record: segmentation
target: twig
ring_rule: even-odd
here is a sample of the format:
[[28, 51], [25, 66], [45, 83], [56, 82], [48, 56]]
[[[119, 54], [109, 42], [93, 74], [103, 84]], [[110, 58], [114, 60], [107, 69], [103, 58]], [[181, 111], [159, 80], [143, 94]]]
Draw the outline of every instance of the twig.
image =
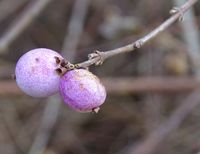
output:
[[21, 14], [20, 16], [16, 18], [16, 19], [10, 26], [4, 34], [0, 39], [0, 53], [1, 53], [5, 52], [13, 41], [28, 27], [31, 23], [41, 12], [52, 0], [33, 0], [25, 9]]
[[140, 144], [136, 147], [134, 146], [133, 148], [129, 149], [131, 154], [148, 154], [152, 153], [155, 148], [167, 137], [167, 135], [179, 127], [181, 123], [185, 118], [189, 114], [191, 113], [193, 109], [197, 107], [200, 103], [200, 92], [199, 90], [194, 92], [185, 99], [185, 101], [173, 112], [169, 118], [169, 119], [164, 122], [147, 137], [145, 141]]
[[182, 18], [183, 14], [193, 5], [199, 0], [188, 0], [187, 2], [180, 7], [178, 11], [173, 9], [170, 11], [172, 14], [172, 16], [155, 29], [151, 32], [142, 38], [138, 40], [133, 43], [127, 45], [123, 47], [122, 47], [112, 50], [101, 52], [100, 51], [93, 53], [89, 55], [89, 60], [85, 61], [81, 63], [76, 64], [76, 67], [87, 67], [94, 64], [99, 65], [97, 64], [102, 64], [105, 59], [106, 61], [106, 59], [119, 54], [124, 53], [130, 52], [141, 47], [146, 43], [152, 39], [166, 29], [171, 25], [177, 20], [181, 18]]
[[[67, 30], [68, 34], [65, 39], [64, 42], [62, 49], [63, 53], [61, 54], [65, 54], [65, 50], [67, 57], [71, 60], [73, 60], [75, 56], [75, 51], [78, 45], [79, 40], [83, 30], [83, 27], [87, 12], [89, 7], [90, 1], [91, 0], [76, 0], [74, 6], [71, 18], [69, 22], [69, 26]], [[43, 154], [46, 148], [50, 135], [51, 131], [53, 128], [56, 122], [58, 117], [61, 104], [61, 101], [59, 96], [51, 96], [47, 101], [47, 102], [42, 119], [41, 124], [35, 139], [31, 148], [29, 152], [29, 154], [35, 154], [35, 153], [39, 154]], [[88, 153], [86, 152], [85, 152], [83, 148], [83, 152]], [[70, 41], [75, 41], [73, 42]]]
[[[184, 92], [188, 92], [200, 88], [200, 81], [197, 79], [192, 78], [176, 77], [143, 77], [131, 78], [133, 77], [126, 78], [128, 77], [124, 78], [120, 77], [122, 78], [100, 78], [101, 82], [105, 85], [107, 92], [107, 93], [115, 95], [125, 95], [143, 93], [155, 92], [158, 93], [168, 93], [172, 94]], [[8, 80], [2, 81], [1, 79], [0, 84], [2, 88], [0, 88], [0, 96], [9, 96], [24, 95], [21, 91], [17, 86], [15, 81]]]

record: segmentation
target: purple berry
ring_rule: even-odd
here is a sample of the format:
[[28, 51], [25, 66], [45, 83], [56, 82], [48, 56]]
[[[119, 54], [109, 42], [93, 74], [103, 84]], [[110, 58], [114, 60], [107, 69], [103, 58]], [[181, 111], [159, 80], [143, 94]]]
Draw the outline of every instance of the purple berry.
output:
[[61, 55], [58, 53], [52, 50], [43, 48], [39, 48], [30, 51], [24, 54], [17, 62], [15, 71], [16, 79], [17, 84], [20, 88], [23, 91], [27, 94], [34, 97], [44, 97], [49, 96], [59, 91], [59, 85], [60, 77], [56, 71], [58, 67], [58, 60], [63, 59]]
[[84, 112], [98, 111], [100, 104], [101, 106], [104, 102], [106, 97], [106, 92], [104, 87], [100, 82], [100, 81], [95, 75], [88, 71], [84, 69], [77, 69], [69, 71], [62, 76], [60, 80], [60, 93], [65, 103], [67, 103], [70, 107], [71, 108], [77, 111]]

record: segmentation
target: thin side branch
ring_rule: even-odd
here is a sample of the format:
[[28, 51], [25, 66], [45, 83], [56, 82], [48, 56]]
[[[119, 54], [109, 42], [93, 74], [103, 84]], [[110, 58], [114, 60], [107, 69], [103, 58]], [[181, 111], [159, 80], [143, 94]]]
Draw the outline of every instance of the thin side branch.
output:
[[87, 67], [94, 64], [99, 65], [97, 64], [102, 64], [104, 60], [113, 56], [123, 53], [125, 53], [133, 51], [136, 49], [140, 48], [146, 43], [155, 37], [163, 31], [165, 30], [176, 21], [182, 19], [183, 15], [189, 8], [195, 4], [198, 0], [189, 0], [178, 9], [173, 9], [169, 12], [173, 15], [172, 16], [155, 29], [151, 32], [142, 38], [138, 40], [133, 43], [127, 45], [123, 47], [122, 47], [112, 50], [102, 52], [98, 51], [89, 55], [89, 60], [85, 61], [81, 63], [76, 64], [76, 67]]

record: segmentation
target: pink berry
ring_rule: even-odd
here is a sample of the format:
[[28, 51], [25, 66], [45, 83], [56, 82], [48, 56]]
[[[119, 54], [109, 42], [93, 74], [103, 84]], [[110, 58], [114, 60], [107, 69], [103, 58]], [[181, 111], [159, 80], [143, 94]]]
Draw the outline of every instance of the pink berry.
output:
[[60, 82], [60, 93], [65, 103], [66, 103], [70, 106], [69, 107], [77, 111], [83, 112], [87, 112], [96, 111], [100, 108], [98, 107], [103, 104], [105, 100], [106, 96], [106, 92], [104, 87], [100, 82], [100, 81], [95, 75], [88, 71], [84, 69], [76, 69], [74, 70], [68, 71], [65, 75], [61, 77]]
[[61, 55], [58, 53], [52, 50], [43, 48], [37, 48], [39, 49], [34, 49], [24, 54], [18, 61], [16, 65], [15, 71], [16, 79], [17, 84], [20, 88], [23, 91], [27, 94], [34, 97], [44, 97], [49, 96], [59, 91], [59, 85], [60, 77], [56, 71], [58, 67], [58, 63], [59, 59], [63, 59]]

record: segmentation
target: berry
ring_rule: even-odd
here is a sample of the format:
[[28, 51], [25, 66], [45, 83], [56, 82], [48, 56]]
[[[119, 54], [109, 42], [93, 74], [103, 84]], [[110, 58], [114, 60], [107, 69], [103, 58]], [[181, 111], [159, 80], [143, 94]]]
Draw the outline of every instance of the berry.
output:
[[34, 97], [44, 97], [49, 96], [59, 91], [59, 85], [60, 77], [56, 69], [58, 69], [59, 62], [63, 59], [61, 55], [58, 53], [52, 50], [43, 48], [37, 48], [39, 49], [34, 49], [28, 52], [21, 56], [16, 65], [15, 71], [16, 79], [17, 84], [20, 88], [23, 91], [27, 94]]
[[88, 71], [84, 69], [77, 69], [69, 71], [62, 76], [60, 80], [60, 93], [65, 103], [69, 105], [69, 107], [77, 111], [84, 112], [89, 112], [93, 111], [97, 112], [99, 108], [99, 106], [103, 104], [105, 100], [106, 96], [106, 92], [104, 87], [100, 82], [100, 81], [95, 75]]

